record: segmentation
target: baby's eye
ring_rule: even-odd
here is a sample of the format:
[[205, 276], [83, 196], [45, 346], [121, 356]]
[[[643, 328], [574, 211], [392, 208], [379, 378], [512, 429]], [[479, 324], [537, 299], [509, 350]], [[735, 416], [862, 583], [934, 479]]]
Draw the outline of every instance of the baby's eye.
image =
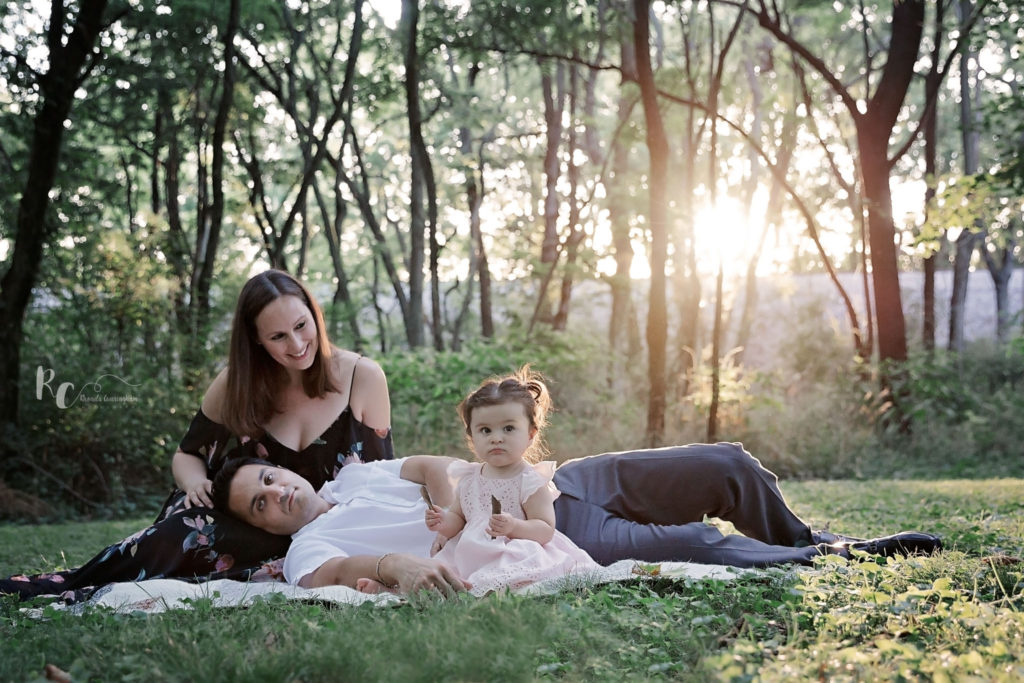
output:
[[515, 429], [516, 428], [512, 425], [508, 425], [505, 427], [505, 431], [508, 433], [513, 432]]
[[490, 433], [490, 429], [487, 427], [482, 427], [478, 429], [481, 434], [486, 434]]

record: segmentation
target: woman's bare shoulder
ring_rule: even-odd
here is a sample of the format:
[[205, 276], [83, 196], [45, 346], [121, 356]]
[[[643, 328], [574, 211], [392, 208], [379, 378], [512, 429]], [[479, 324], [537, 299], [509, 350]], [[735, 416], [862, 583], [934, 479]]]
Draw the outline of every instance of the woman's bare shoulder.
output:
[[379, 364], [373, 359], [355, 352], [334, 347], [331, 358], [331, 375], [342, 394], [353, 381], [357, 384], [361, 384], [365, 381], [376, 383], [383, 379], [384, 375], [383, 371]]
[[228, 370], [227, 366], [218, 373], [207, 389], [202, 402], [202, 411], [209, 419], [215, 422], [221, 422], [222, 410], [227, 392], [227, 380]]

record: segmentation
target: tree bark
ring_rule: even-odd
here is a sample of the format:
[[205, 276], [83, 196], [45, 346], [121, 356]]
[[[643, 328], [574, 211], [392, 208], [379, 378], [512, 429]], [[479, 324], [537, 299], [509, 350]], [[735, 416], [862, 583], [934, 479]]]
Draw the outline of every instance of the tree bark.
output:
[[576, 129], [576, 106], [579, 88], [578, 65], [569, 65], [570, 77], [569, 98], [570, 102], [568, 143], [567, 147], [569, 192], [567, 199], [569, 206], [569, 211], [565, 249], [566, 257], [565, 267], [563, 271], [558, 308], [552, 322], [553, 329], [565, 330], [567, 325], [576, 265], [580, 245], [585, 235], [580, 225], [580, 202], [577, 194], [579, 183], [579, 167], [575, 160], [575, 154], [579, 147]]
[[648, 446], [657, 446], [663, 441], [665, 428], [667, 319], [666, 296], [667, 227], [667, 178], [669, 149], [662, 119], [658, 106], [656, 85], [654, 81], [650, 52], [649, 0], [633, 0], [633, 41], [635, 46], [638, 81], [640, 86], [646, 126], [646, 142], [650, 159], [649, 194], [649, 217], [651, 277], [647, 325], [649, 397], [645, 440]]
[[[629, 149], [622, 141], [621, 131], [628, 123], [637, 100], [628, 96], [620, 89], [617, 101], [617, 132], [612, 141], [611, 157], [612, 179], [608, 189], [608, 210], [615, 264], [615, 271], [608, 279], [612, 297], [612, 308], [609, 323], [609, 342], [613, 367], [611, 375], [613, 379], [619, 375], [618, 368], [626, 366], [639, 352], [639, 334], [634, 336], [629, 333], [634, 329], [635, 311], [632, 299], [632, 282], [630, 274], [634, 257], [627, 200], [629, 193], [624, 184], [629, 172]], [[636, 81], [635, 52], [630, 32], [622, 36], [620, 49], [623, 85]]]
[[0, 346], [3, 350], [3, 359], [0, 363], [0, 427], [6, 424], [18, 425], [19, 415], [19, 379], [24, 317], [38, 274], [44, 247], [56, 232], [47, 222], [47, 213], [61, 155], [65, 122], [70, 114], [75, 92], [88, 74], [88, 62], [103, 26], [103, 15], [107, 7], [107, 0], [81, 0], [67, 40], [63, 42], [65, 11], [64, 1], [53, 0], [51, 7], [48, 71], [38, 81], [42, 103], [34, 121], [29, 153], [27, 177], [18, 206], [15, 231], [9, 266], [0, 281]]
[[[973, 226], [964, 226], [956, 241], [954, 256], [954, 279], [950, 304], [949, 335], [949, 349], [958, 352], [963, 350], [965, 343], [965, 324], [967, 293], [970, 268], [975, 248], [983, 238], [985, 226], [976, 220]], [[974, 176], [979, 170], [979, 133], [975, 124], [970, 81], [971, 64], [973, 53], [968, 40], [961, 40], [959, 44], [960, 52], [960, 114], [961, 136], [964, 162], [963, 171], [965, 176]], [[968, 0], [958, 0], [958, 11], [961, 24], [965, 23], [971, 14], [972, 1]]]
[[417, 27], [419, 14], [418, 0], [402, 0], [401, 23], [404, 42], [404, 59], [405, 75], [404, 80], [410, 140], [411, 165], [410, 202], [410, 249], [408, 262], [409, 294], [409, 309], [407, 319], [407, 339], [410, 347], [415, 348], [423, 345], [423, 326], [424, 266], [426, 254], [426, 220], [424, 214], [425, 159], [420, 129], [421, 118], [419, 106], [418, 83]]
[[194, 307], [196, 342], [200, 344], [205, 339], [210, 307], [209, 296], [225, 210], [224, 185], [225, 145], [227, 141], [228, 118], [233, 105], [235, 78], [235, 54], [234, 39], [239, 27], [240, 0], [230, 0], [229, 14], [224, 33], [224, 71], [221, 96], [215, 118], [212, 141], [212, 166], [211, 171], [212, 199], [205, 244], [204, 256], [196, 265], [200, 270], [195, 293], [197, 298], [192, 302]]
[[[945, 2], [938, 2], [935, 9], [934, 22], [934, 33], [935, 37], [930, 68], [925, 80], [925, 99], [927, 110], [924, 117], [923, 124], [925, 175], [927, 185], [925, 195], [925, 213], [926, 217], [936, 194], [937, 160], [937, 98], [942, 78], [940, 71], [939, 47], [942, 43], [938, 39], [943, 33]], [[935, 347], [936, 320], [935, 315], [935, 283], [936, 265], [944, 238], [940, 242], [940, 247], [927, 256], [923, 263], [923, 302], [922, 345], [928, 351], [933, 351]]]
[[538, 62], [541, 70], [541, 84], [544, 106], [545, 136], [543, 217], [544, 225], [540, 259], [541, 269], [547, 273], [544, 286], [539, 287], [535, 318], [539, 320], [550, 321], [553, 313], [549, 304], [546, 283], [550, 281], [559, 255], [558, 221], [560, 205], [560, 199], [557, 187], [560, 174], [560, 150], [565, 97], [564, 68], [561, 62], [543, 59]]
[[[999, 342], [1004, 343], [1008, 341], [1010, 330], [1010, 318], [1009, 283], [1014, 270], [1014, 262], [1013, 253], [1015, 244], [1012, 238], [1008, 238], [1007, 244], [1000, 246], [994, 246], [991, 250], [983, 247], [981, 250], [988, 270], [993, 281], [996, 297], [996, 335]], [[1008, 231], [1011, 236], [1015, 231]]]

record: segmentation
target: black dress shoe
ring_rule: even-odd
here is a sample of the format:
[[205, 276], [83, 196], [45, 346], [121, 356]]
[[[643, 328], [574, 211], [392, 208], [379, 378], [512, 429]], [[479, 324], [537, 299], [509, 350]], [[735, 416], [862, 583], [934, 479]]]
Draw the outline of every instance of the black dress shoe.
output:
[[894, 535], [854, 542], [845, 545], [850, 550], [855, 550], [886, 557], [899, 555], [903, 556], [923, 554], [930, 555], [937, 551], [942, 549], [942, 543], [939, 537], [929, 534], [918, 532], [901, 532]]
[[811, 531], [812, 544], [816, 545], [821, 544], [847, 544], [864, 541], [865, 539], [836, 533], [825, 530]]

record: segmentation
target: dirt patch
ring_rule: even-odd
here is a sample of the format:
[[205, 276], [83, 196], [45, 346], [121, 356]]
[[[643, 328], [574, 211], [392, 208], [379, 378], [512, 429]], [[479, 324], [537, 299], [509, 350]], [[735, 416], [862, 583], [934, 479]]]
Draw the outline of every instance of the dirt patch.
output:
[[0, 520], [32, 520], [53, 515], [55, 510], [46, 502], [40, 498], [24, 492], [9, 488], [4, 481], [0, 479]]

